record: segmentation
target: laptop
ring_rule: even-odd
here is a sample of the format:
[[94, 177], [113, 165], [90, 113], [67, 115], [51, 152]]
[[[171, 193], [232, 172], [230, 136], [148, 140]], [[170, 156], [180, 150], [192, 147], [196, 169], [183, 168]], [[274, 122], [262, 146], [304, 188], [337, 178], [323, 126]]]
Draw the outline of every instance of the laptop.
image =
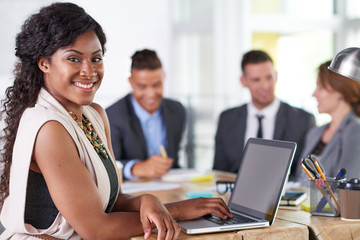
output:
[[237, 175], [234, 187], [228, 204], [228, 208], [235, 217], [232, 219], [223, 220], [215, 215], [209, 215], [192, 220], [180, 221], [177, 222], [181, 227], [183, 232], [190, 234], [195, 234], [236, 230], [243, 229], [265, 227], [272, 225], [275, 219], [282, 193], [290, 171], [290, 167], [296, 150], [296, 143], [285, 141], [250, 138], [245, 145], [243, 157]]

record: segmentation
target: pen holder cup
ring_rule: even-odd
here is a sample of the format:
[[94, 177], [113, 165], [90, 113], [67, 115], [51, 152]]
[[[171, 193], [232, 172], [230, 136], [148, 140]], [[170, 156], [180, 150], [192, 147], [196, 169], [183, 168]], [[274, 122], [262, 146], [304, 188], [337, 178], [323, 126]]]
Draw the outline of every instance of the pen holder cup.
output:
[[340, 215], [340, 206], [338, 200], [339, 199], [338, 186], [339, 182], [335, 180], [331, 179], [326, 180], [320, 179], [316, 179], [314, 180], [310, 180], [310, 212], [312, 215], [329, 216], [333, 216], [335, 217]]
[[339, 184], [338, 189], [339, 189], [339, 193], [341, 209], [341, 219], [344, 220], [356, 221], [360, 221], [360, 180], [357, 178], [353, 178], [348, 181], [345, 181]]

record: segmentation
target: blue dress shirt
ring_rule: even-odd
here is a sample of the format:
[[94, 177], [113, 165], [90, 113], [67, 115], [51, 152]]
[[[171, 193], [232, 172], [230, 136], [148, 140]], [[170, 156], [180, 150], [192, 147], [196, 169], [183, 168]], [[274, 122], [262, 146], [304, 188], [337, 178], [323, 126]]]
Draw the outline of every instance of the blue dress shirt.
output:
[[[163, 145], [167, 149], [166, 134], [166, 130], [162, 115], [160, 108], [153, 114], [148, 113], [145, 109], [144, 110], [132, 95], [131, 97], [131, 101], [134, 111], [140, 122], [145, 139], [147, 147], [147, 152], [149, 157], [155, 155], [159, 155], [161, 154], [160, 150], [160, 146]], [[132, 175], [131, 170], [135, 163], [141, 161], [140, 159], [133, 159], [125, 164], [123, 174], [124, 172], [124, 177], [131, 180], [135, 179], [137, 178]]]

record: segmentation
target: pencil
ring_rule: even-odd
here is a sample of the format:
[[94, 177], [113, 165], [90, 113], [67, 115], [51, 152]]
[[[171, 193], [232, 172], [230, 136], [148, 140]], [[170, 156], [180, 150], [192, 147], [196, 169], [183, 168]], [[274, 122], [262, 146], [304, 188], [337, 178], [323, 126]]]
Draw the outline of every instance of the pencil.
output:
[[[304, 170], [311, 180], [314, 180], [315, 179], [314, 176], [311, 175], [311, 174], [302, 162], [300, 162], [300, 165]], [[325, 195], [324, 191], [314, 182], [315, 185], [324, 197], [326, 198]]]
[[303, 164], [301, 161], [300, 165], [312, 181], [313, 179], [314, 181], [314, 178], [308, 170]]
[[161, 155], [163, 158], [167, 158], [167, 156], [168, 158], [167, 153], [163, 145], [160, 145], [160, 149]]
[[326, 181], [324, 181], [327, 188], [332, 197], [338, 208], [340, 208], [339, 204], [336, 198], [327, 181], [325, 176], [322, 171], [317, 161], [315, 160], [313, 160], [314, 163], [317, 169], [321, 176], [321, 178], [325, 180]]

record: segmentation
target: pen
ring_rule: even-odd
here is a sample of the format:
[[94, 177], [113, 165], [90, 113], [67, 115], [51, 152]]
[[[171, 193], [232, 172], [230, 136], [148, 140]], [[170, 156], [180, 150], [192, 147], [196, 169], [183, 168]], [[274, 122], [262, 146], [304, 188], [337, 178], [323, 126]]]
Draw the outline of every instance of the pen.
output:
[[163, 158], [167, 158], [168, 157], [165, 149], [163, 145], [160, 145], [160, 149], [161, 155]]
[[313, 160], [314, 164], [322, 179], [326, 180], [325, 176], [319, 165], [318, 161], [314, 159]]
[[[337, 181], [341, 181], [345, 179], [346, 169], [344, 168], [342, 168], [338, 173], [334, 180]], [[321, 211], [325, 206], [327, 202], [327, 200], [323, 197], [318, 204], [316, 208], [317, 213], [318, 212], [322, 212]], [[335, 186], [332, 186], [332, 190], [335, 191]]]
[[[316, 179], [314, 177], [308, 170], [302, 162], [300, 162], [300, 165], [304, 170], [311, 180], [312, 180]], [[315, 185], [322, 194], [325, 198], [325, 194], [324, 192], [318, 185], [314, 183]]]
[[332, 197], [338, 208], [340, 207], [335, 196], [328, 183], [326, 180], [325, 175], [324, 176], [323, 172], [320, 167], [316, 159], [313, 159], [314, 165], [315, 163], [316, 168], [321, 176], [321, 178], [325, 180], [326, 181], [324, 181], [327, 188]]
[[309, 156], [307, 157], [305, 157], [302, 161], [302, 162], [308, 171], [313, 175], [315, 179], [317, 179], [321, 178], [321, 176], [317, 170], [315, 165], [313, 161], [311, 160]]

